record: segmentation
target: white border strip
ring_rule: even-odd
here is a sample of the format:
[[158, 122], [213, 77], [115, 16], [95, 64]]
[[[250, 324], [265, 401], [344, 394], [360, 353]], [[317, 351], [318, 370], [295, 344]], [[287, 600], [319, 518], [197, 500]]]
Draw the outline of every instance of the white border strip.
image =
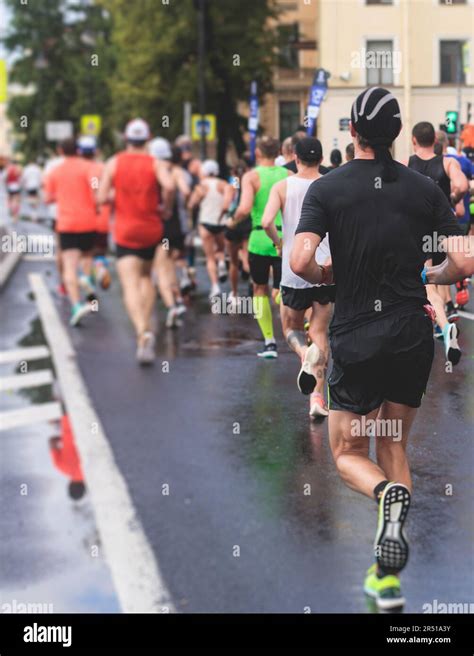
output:
[[156, 560], [131, 499], [126, 484], [115, 461], [113, 453], [99, 418], [94, 409], [83, 381], [69, 337], [58, 315], [49, 292], [40, 274], [29, 274], [29, 280], [34, 293], [44, 332], [50, 348], [65, 406], [70, 418], [93, 507], [98, 528], [122, 610], [127, 613], [167, 613], [175, 611], [170, 595], [164, 583]]
[[49, 349], [44, 346], [37, 346], [33, 347], [27, 347], [18, 349], [14, 349], [6, 351], [0, 351], [0, 364], [10, 363], [24, 361], [34, 360], [48, 358], [50, 354]]
[[52, 402], [29, 406], [29, 407], [7, 411], [0, 413], [0, 431], [21, 427], [38, 422], [49, 421], [57, 421], [62, 415], [62, 411], [60, 403], [56, 402]]
[[51, 370], [40, 370], [22, 374], [8, 376], [0, 378], [0, 391], [24, 389], [53, 383], [53, 376]]

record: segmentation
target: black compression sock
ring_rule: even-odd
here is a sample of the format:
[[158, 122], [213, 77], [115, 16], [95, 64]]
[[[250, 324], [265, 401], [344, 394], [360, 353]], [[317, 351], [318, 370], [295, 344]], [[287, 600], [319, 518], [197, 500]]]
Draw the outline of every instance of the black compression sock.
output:
[[388, 484], [389, 482], [388, 480], [384, 480], [378, 484], [377, 485], [374, 489], [374, 496], [377, 503], [378, 504], [380, 500], [382, 494], [385, 488]]
[[448, 301], [446, 304], [446, 308], [448, 311], [449, 312], [455, 310], [454, 305], [452, 301]]

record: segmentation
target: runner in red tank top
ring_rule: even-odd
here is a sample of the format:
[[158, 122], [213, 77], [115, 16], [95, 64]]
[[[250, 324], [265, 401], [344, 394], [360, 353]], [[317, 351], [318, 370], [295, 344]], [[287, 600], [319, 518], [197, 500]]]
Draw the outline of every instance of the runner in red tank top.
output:
[[151, 278], [151, 268], [156, 249], [162, 237], [163, 231], [162, 221], [170, 216], [174, 193], [174, 185], [172, 177], [162, 162], [154, 160], [146, 151], [146, 144], [150, 137], [149, 126], [141, 119], [135, 119], [127, 125], [125, 133], [127, 148], [107, 162], [101, 181], [99, 191], [99, 202], [103, 204], [108, 202], [111, 190], [115, 190], [115, 217], [114, 234], [117, 256], [117, 270], [123, 290], [125, 306], [136, 331], [137, 337], [137, 359], [140, 364], [152, 364], [155, 356], [155, 338], [151, 328], [151, 318], [156, 293]]

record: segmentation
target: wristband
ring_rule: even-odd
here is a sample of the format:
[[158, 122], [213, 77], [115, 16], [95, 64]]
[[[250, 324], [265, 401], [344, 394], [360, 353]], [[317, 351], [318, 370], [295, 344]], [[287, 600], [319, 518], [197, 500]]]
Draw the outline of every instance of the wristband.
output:
[[421, 275], [422, 281], [424, 285], [428, 284], [427, 277], [427, 269], [428, 268], [424, 267], [421, 273]]

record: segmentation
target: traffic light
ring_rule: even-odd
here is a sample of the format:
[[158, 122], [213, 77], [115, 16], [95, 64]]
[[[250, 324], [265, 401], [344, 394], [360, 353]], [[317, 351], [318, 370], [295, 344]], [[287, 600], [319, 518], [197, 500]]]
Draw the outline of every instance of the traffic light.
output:
[[456, 134], [458, 131], [458, 125], [459, 115], [457, 111], [447, 111], [446, 114], [445, 125], [446, 123], [446, 132], [449, 134]]

